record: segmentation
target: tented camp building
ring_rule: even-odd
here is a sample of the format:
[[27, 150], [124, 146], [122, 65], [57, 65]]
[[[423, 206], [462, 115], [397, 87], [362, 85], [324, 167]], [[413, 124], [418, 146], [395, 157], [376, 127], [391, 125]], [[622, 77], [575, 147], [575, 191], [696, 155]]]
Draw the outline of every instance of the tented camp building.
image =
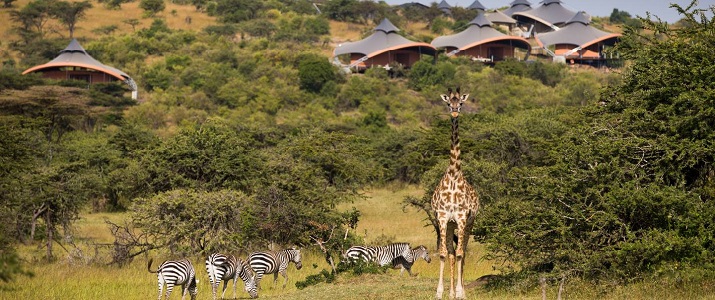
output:
[[510, 7], [501, 11], [501, 12], [510, 17], [512, 17], [513, 13], [527, 11], [532, 9], [531, 4], [528, 0], [515, 0], [510, 3]]
[[590, 25], [589, 17], [585, 12], [581, 11], [577, 13], [558, 30], [556, 31], [538, 34], [535, 37], [536, 41], [539, 46], [549, 50], [556, 60], [577, 60], [581, 63], [599, 64], [607, 59], [603, 53], [604, 48], [615, 45], [619, 40], [622, 34], [611, 33], [605, 32], [591, 26]]
[[[352, 69], [362, 70], [372, 67], [385, 67], [396, 62], [408, 68], [421, 59], [421, 55], [429, 55], [434, 57], [437, 52], [435, 47], [428, 43], [412, 41], [398, 34], [399, 29], [394, 26], [386, 17], [373, 31], [373, 34], [360, 41], [342, 43], [335, 48], [333, 52], [333, 61], [345, 67]], [[349, 62], [343, 62], [340, 58], [341, 54], [349, 57]]]
[[26, 74], [35, 72], [41, 73], [44, 78], [48, 78], [60, 80], [80, 80], [85, 81], [89, 84], [101, 83], [119, 81], [125, 82], [132, 91], [132, 98], [137, 99], [137, 86], [133, 79], [126, 73], [113, 67], [105, 65], [95, 59], [89, 55], [76, 39], [72, 39], [66, 48], [60, 51], [59, 55], [52, 60], [44, 64], [32, 67], [24, 71], [22, 74]]
[[533, 34], [547, 32], [556, 30], [572, 18], [576, 12], [568, 9], [562, 6], [562, 1], [558, 0], [544, 0], [541, 6], [530, 10], [521, 11], [512, 13], [511, 17], [517, 20], [521, 24], [529, 24], [533, 25], [533, 30], [530, 30]]
[[[431, 43], [434, 47], [445, 50], [448, 56], [457, 55], [464, 56], [468, 56], [475, 60], [490, 62], [500, 61], [512, 57], [527, 60], [531, 47], [529, 43], [526, 39], [519, 37], [506, 35], [493, 28], [491, 22], [481, 13], [469, 23], [467, 28], [463, 31], [453, 35], [437, 37]], [[517, 48], [524, 49], [524, 57], [517, 57]]]

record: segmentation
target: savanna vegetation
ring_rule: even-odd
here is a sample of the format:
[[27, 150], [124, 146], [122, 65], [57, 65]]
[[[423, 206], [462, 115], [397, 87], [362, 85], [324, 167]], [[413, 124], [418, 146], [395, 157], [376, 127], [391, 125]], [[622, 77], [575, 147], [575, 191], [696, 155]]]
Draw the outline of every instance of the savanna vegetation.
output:
[[[325, 0], [320, 15], [310, 1], [101, 1], [95, 2], [34, 0], [4, 2], [11, 30], [1, 44], [3, 65], [0, 79], [0, 298], [94, 298], [104, 291], [73, 283], [42, 294], [43, 283], [94, 274], [91, 284], [115, 287], [108, 298], [154, 297], [156, 281], [145, 270], [146, 257], [190, 257], [201, 270], [203, 256], [214, 251], [241, 253], [267, 248], [297, 245], [306, 249], [304, 268], [286, 291], [270, 290], [261, 295], [310, 299], [316, 292], [329, 298], [432, 298], [436, 274], [435, 266], [415, 265], [420, 278], [398, 279], [390, 273], [343, 276], [298, 291], [294, 283], [330, 269], [325, 259], [339, 259], [339, 252], [350, 244], [413, 241], [435, 249], [429, 198], [448, 163], [450, 124], [438, 95], [457, 85], [471, 96], [460, 118], [463, 170], [480, 194], [482, 208], [474, 229], [468, 282], [492, 273], [500, 276], [469, 296], [504, 298], [540, 296], [539, 279], [551, 286], [563, 281], [574, 298], [621, 298], [634, 292], [644, 299], [657, 292], [685, 299], [712, 294], [714, 263], [713, 135], [715, 18], [690, 7], [673, 6], [684, 17], [676, 26], [644, 19], [629, 23], [616, 50], [628, 63], [618, 71], [570, 67], [545, 61], [504, 61], [490, 67], [459, 58], [425, 58], [410, 69], [391, 74], [382, 69], [371, 69], [362, 74], [344, 74], [327, 60], [334, 43], [348, 39], [335, 32], [344, 25], [364, 34], [386, 16], [412, 39], [429, 41], [439, 33], [459, 30], [469, 13], [442, 20], [431, 9], [419, 14], [369, 1]], [[21, 71], [54, 58], [72, 35], [96, 59], [130, 74], [139, 85], [139, 102], [129, 98], [122, 83], [87, 86], [73, 81], [50, 81]], [[113, 23], [88, 22], [95, 11], [126, 15]], [[615, 10], [610, 18], [622, 23], [625, 15]], [[398, 196], [374, 194], [395, 189]]]

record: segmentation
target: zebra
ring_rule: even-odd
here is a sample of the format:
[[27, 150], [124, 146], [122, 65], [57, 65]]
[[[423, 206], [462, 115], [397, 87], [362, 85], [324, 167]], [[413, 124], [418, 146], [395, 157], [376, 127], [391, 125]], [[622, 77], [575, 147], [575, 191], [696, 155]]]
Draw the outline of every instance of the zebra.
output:
[[158, 300], [161, 300], [162, 292], [164, 284], [166, 284], [166, 295], [165, 299], [169, 299], [172, 290], [175, 285], [182, 285], [182, 300], [183, 300], [187, 292], [189, 292], [192, 300], [196, 300], [197, 290], [197, 286], [198, 280], [195, 275], [195, 270], [190, 261], [184, 258], [176, 261], [164, 261], [155, 272], [151, 270], [153, 259], [149, 260], [147, 267], [150, 273], [156, 273], [158, 277], [158, 287], [159, 291]]
[[373, 261], [373, 257], [375, 257], [376, 247], [366, 246], [352, 246], [345, 252], [344, 257], [344, 261], [348, 262], [348, 263], [360, 260], [367, 262]]
[[296, 269], [300, 270], [302, 267], [300, 250], [295, 248], [291, 248], [275, 252], [266, 251], [262, 252], [255, 252], [249, 255], [248, 260], [251, 267], [255, 273], [255, 281], [256, 285], [260, 290], [260, 281], [264, 274], [274, 274], [274, 286], [277, 282], [279, 272], [284, 278], [283, 288], [285, 288], [287, 281], [287, 275], [286, 270], [290, 261], [296, 264]]
[[360, 260], [376, 262], [380, 266], [385, 266], [390, 265], [395, 258], [402, 257], [408, 262], [413, 262], [414, 260], [409, 243], [395, 243], [384, 246], [354, 246], [348, 249], [345, 254], [344, 257], [349, 260], [362, 259]]
[[221, 281], [225, 279], [221, 298], [224, 298], [226, 288], [228, 284], [228, 280], [233, 279], [233, 286], [234, 298], [236, 298], [236, 287], [237, 279], [240, 277], [244, 283], [245, 291], [248, 292], [251, 298], [258, 298], [254, 277], [249, 265], [241, 259], [231, 255], [226, 255], [218, 253], [210, 254], [206, 261], [206, 268], [212, 288], [213, 299], [215, 300], [218, 287]]
[[392, 265], [394, 269], [401, 268], [400, 274], [401, 276], [406, 269], [410, 276], [417, 276], [411, 273], [411, 268], [414, 263], [420, 258], [424, 259], [428, 263], [432, 262], [427, 249], [423, 244], [417, 247], [412, 249], [411, 248], [411, 252], [413, 257], [413, 262], [408, 262], [405, 258], [401, 256], [396, 258], [392, 260]]

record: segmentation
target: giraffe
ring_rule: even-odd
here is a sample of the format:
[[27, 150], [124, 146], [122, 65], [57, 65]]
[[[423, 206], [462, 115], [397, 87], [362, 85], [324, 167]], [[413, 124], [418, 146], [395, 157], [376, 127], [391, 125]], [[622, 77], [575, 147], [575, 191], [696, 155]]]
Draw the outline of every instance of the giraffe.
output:
[[[436, 188], [432, 197], [431, 206], [435, 214], [439, 227], [438, 242], [440, 262], [439, 282], [437, 288], [436, 298], [441, 300], [444, 289], [443, 282], [445, 259], [449, 254], [450, 272], [450, 299], [455, 298], [455, 292], [457, 299], [466, 299], [462, 277], [465, 252], [473, 223], [479, 207], [479, 199], [473, 187], [466, 181], [461, 170], [460, 151], [458, 128], [458, 119], [461, 106], [468, 98], [469, 94], [460, 94], [460, 89], [456, 88], [456, 93], [450, 88], [447, 95], [441, 94], [441, 99], [447, 103], [451, 116], [452, 133], [451, 138], [450, 163], [443, 177]], [[457, 245], [455, 250], [452, 239], [456, 238]], [[455, 267], [457, 272], [456, 287], [455, 286]]]

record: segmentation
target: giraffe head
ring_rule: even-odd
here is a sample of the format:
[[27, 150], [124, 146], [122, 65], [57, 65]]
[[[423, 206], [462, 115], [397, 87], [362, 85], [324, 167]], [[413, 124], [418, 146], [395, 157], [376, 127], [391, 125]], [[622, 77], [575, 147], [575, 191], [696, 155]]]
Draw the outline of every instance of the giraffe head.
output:
[[442, 94], [441, 96], [442, 100], [446, 102], [448, 106], [450, 113], [452, 117], [457, 118], [459, 114], [462, 104], [468, 99], [469, 94], [460, 94], [460, 88], [456, 88], [456, 92], [453, 92], [451, 88], [448, 89], [448, 94]]

